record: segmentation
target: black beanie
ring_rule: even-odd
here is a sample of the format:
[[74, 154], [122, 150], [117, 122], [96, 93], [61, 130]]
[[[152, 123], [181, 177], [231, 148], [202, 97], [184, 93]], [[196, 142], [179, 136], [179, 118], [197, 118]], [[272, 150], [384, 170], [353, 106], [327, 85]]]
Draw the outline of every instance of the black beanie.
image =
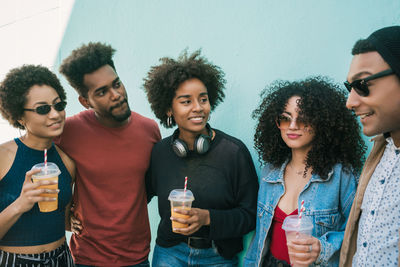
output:
[[376, 49], [377, 51], [400, 79], [400, 26], [392, 26], [390, 27], [386, 27], [378, 30], [371, 34], [367, 39]]

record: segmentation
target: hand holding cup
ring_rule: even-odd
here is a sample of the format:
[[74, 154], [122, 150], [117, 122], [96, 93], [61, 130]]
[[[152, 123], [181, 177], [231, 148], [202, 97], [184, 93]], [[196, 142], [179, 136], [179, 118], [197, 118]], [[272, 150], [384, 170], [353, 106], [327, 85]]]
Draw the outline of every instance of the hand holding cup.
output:
[[187, 227], [177, 228], [172, 227], [175, 233], [179, 233], [185, 235], [190, 235], [196, 232], [204, 225], [209, 225], [210, 223], [210, 215], [208, 210], [196, 208], [192, 208], [189, 210], [177, 208], [175, 208], [175, 217], [177, 213], [178, 214], [182, 214], [184, 216], [189, 216], [187, 219], [174, 217], [172, 215], [171, 218], [172, 222], [178, 223], [183, 225], [187, 225]]
[[[286, 217], [283, 223], [282, 227], [285, 231], [287, 242], [289, 257], [292, 266], [300, 267], [309, 266], [308, 261], [309, 263], [311, 253], [314, 249], [309, 245], [314, 246], [313, 238], [311, 234], [312, 233], [313, 225], [312, 221], [308, 218], [304, 216], [292, 215]], [[319, 252], [317, 256], [318, 258]]]
[[57, 182], [45, 180], [44, 181], [32, 182], [32, 175], [39, 173], [41, 171], [38, 169], [32, 169], [26, 173], [25, 180], [19, 197], [17, 198], [16, 203], [18, 206], [21, 213], [27, 212], [27, 211], [31, 210], [35, 203], [42, 202], [51, 201], [55, 201], [54, 197], [43, 197], [42, 194], [47, 193], [58, 194], [59, 190], [57, 189], [49, 189], [41, 188], [41, 186], [44, 186], [57, 184]]
[[[40, 163], [33, 166], [32, 169], [39, 169], [40, 171], [32, 175], [33, 182], [37, 184], [38, 188], [42, 189], [41, 195], [45, 199], [38, 202], [39, 208], [41, 212], [50, 212], [58, 209], [58, 177], [61, 172], [60, 171], [57, 165], [51, 162]], [[47, 181], [49, 183], [43, 183]]]
[[171, 212], [172, 222], [172, 231], [175, 232], [175, 229], [182, 228], [188, 228], [189, 225], [186, 221], [178, 219], [189, 219], [191, 214], [183, 211], [190, 211], [191, 209], [192, 203], [194, 199], [193, 193], [189, 190], [181, 189], [175, 189], [170, 192], [168, 199], [170, 200], [171, 208]]
[[295, 266], [308, 266], [315, 262], [318, 258], [321, 250], [321, 246], [320, 242], [317, 238], [310, 236], [312, 237], [301, 239], [293, 239], [287, 243], [288, 249], [292, 252], [289, 252], [289, 256], [295, 261], [291, 263]]

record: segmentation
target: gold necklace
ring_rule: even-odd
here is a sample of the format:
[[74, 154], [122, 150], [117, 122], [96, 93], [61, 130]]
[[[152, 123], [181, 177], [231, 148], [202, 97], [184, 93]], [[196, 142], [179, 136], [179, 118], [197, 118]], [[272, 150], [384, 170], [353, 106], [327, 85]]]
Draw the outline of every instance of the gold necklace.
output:
[[304, 170], [298, 171], [295, 169], [294, 168], [291, 163], [290, 165], [289, 163], [289, 167], [298, 175], [304, 175]]

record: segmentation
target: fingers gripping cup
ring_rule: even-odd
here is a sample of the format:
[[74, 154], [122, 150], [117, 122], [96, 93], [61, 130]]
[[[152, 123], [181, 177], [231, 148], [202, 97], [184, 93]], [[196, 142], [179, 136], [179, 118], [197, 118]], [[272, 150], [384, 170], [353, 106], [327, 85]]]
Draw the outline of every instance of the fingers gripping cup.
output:
[[[310, 219], [304, 216], [300, 217], [297, 215], [291, 215], [286, 217], [282, 225], [282, 229], [285, 230], [287, 242], [298, 239], [306, 239], [312, 236], [313, 223]], [[289, 256], [291, 263], [293, 263], [295, 259], [290, 255], [291, 251], [293, 253], [301, 252], [299, 253], [304, 253], [304, 251], [300, 251], [294, 250], [289, 247], [288, 248], [289, 252]]]
[[[57, 184], [43, 185], [37, 188], [52, 189], [58, 189], [58, 181], [58, 177], [61, 172], [56, 164], [51, 162], [46, 163], [40, 163], [33, 166], [32, 169], [40, 169], [40, 172], [33, 174], [32, 177], [33, 182], [36, 182], [45, 180], [49, 180], [56, 181]], [[44, 193], [39, 196], [54, 198], [57, 200], [53, 201], [38, 202], [39, 208], [41, 212], [50, 212], [56, 210], [58, 206], [58, 194], [52, 194]]]
[[[182, 218], [186, 219], [189, 218], [189, 215], [185, 215], [174, 212], [174, 208], [179, 208], [187, 210], [190, 210], [194, 199], [193, 193], [189, 190], [179, 189], [175, 189], [170, 192], [168, 199], [170, 200], [171, 208], [171, 216], [177, 218]], [[188, 227], [188, 224], [185, 224], [174, 221], [172, 221], [172, 230], [175, 228], [184, 228]]]

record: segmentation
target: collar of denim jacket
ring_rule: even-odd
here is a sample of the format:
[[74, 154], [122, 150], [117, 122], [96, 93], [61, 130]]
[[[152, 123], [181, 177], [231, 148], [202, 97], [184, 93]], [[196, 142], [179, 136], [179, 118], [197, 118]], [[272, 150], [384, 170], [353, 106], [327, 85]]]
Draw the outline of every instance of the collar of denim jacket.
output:
[[[273, 166], [269, 164], [270, 165], [266, 166], [267, 169], [265, 173], [262, 177], [262, 181], [263, 180], [269, 183], [282, 183], [283, 185], [284, 180], [283, 175], [284, 177], [284, 172], [286, 167], [289, 162], [288, 158], [282, 165], [280, 169], [276, 168], [273, 168]], [[322, 179], [319, 175], [315, 174], [312, 174], [311, 178], [308, 184], [314, 182], [326, 182], [330, 180], [334, 172], [333, 168], [328, 174], [328, 176], [326, 180]]]

